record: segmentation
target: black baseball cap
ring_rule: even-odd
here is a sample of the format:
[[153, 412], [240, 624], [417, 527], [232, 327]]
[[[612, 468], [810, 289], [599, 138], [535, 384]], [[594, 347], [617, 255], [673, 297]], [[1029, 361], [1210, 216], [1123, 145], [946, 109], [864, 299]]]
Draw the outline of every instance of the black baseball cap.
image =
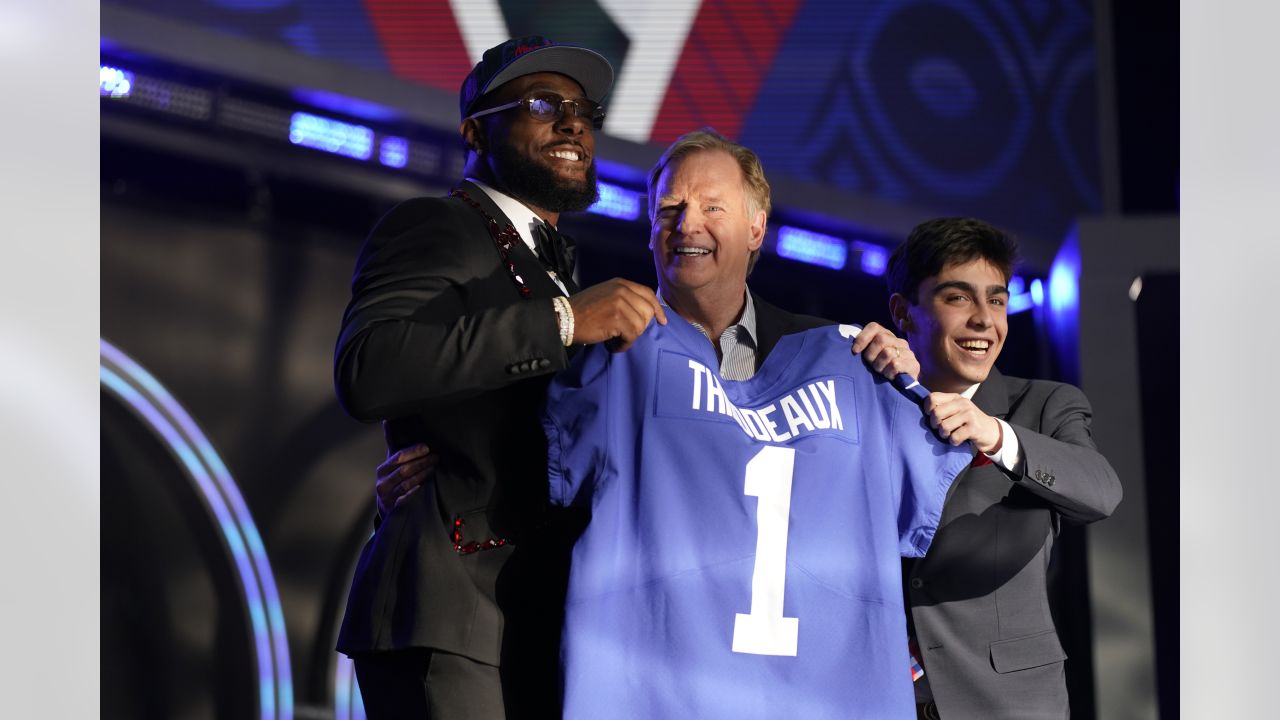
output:
[[515, 78], [538, 72], [556, 72], [570, 77], [581, 85], [587, 99], [600, 105], [610, 91], [614, 78], [613, 68], [605, 57], [597, 52], [584, 47], [554, 42], [544, 37], [535, 35], [511, 39], [486, 51], [481, 60], [466, 77], [460, 89], [460, 119], [471, 115], [476, 104], [488, 92]]

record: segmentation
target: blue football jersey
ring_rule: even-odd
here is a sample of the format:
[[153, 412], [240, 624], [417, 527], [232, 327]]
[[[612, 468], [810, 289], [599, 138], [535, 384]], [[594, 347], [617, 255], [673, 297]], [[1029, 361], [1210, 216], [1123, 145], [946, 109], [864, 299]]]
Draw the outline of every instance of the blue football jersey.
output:
[[550, 495], [554, 504], [589, 506], [592, 518], [574, 547], [562, 645], [565, 717], [577, 719], [910, 718], [915, 714], [898, 557], [924, 555], [934, 535], [949, 485], [973, 457], [967, 444], [956, 449], [934, 437], [916, 404], [850, 354], [849, 326], [827, 326], [782, 338], [753, 378], [739, 382], [720, 379], [714, 348], [703, 335], [672, 312], [668, 326], [653, 324], [627, 352], [609, 354], [602, 345], [586, 349], [550, 386], [544, 424], [549, 440]]

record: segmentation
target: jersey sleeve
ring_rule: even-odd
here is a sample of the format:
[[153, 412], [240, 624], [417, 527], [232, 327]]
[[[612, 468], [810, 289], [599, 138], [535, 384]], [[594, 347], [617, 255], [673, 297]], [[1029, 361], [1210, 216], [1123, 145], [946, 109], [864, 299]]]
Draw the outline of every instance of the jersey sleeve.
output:
[[956, 447], [939, 439], [929, 426], [918, 405], [887, 385], [882, 387], [882, 399], [890, 404], [891, 427], [889, 432], [895, 447], [891, 457], [894, 474], [900, 481], [901, 492], [898, 516], [899, 550], [903, 557], [921, 557], [925, 555], [937, 530], [948, 491], [955, 479], [972, 462], [973, 452], [968, 442]]
[[600, 344], [586, 347], [566, 369], [556, 376], [549, 385], [541, 422], [547, 439], [549, 496], [552, 504], [563, 506], [589, 504], [591, 491], [605, 463], [608, 448], [609, 418], [607, 410], [610, 382], [611, 354]]

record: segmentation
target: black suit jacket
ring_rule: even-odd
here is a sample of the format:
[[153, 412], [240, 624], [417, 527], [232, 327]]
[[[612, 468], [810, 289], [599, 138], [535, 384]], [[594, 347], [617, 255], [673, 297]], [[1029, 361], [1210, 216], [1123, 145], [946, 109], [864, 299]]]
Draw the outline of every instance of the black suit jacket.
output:
[[794, 314], [781, 309], [767, 302], [753, 292], [752, 296], [756, 314], [756, 338], [757, 348], [756, 353], [757, 369], [782, 336], [821, 326], [832, 325], [831, 321], [812, 316]]
[[[546, 519], [546, 444], [537, 416], [550, 375], [567, 364], [550, 298], [561, 294], [527, 246], [517, 241], [509, 256], [529, 292], [526, 298], [503, 261], [482, 214], [458, 198], [418, 198], [401, 203], [378, 222], [359, 255], [335, 356], [335, 382], [340, 403], [354, 418], [370, 422], [386, 419], [391, 450], [424, 440], [440, 460], [431, 482], [382, 521], [360, 556], [338, 640], [337, 649], [348, 654], [413, 647], [447, 651], [493, 665], [526, 662], [535, 667], [554, 666], [567, 550]], [[510, 222], [481, 189], [465, 182], [461, 187], [503, 227]], [[463, 554], [454, 548], [472, 543], [497, 546]]]
[[1025, 456], [1021, 476], [1014, 478], [992, 464], [967, 469], [952, 485], [936, 535], [926, 556], [911, 566], [906, 593], [928, 680], [941, 716], [949, 720], [968, 718], [997, 719], [1065, 718], [1070, 715], [1063, 671], [1064, 654], [1051, 618], [1047, 588], [1047, 568], [1061, 519], [1085, 523], [1108, 517], [1121, 499], [1121, 487], [1112, 467], [1096, 449], [1090, 431], [1091, 408], [1083, 393], [1072, 385], [1007, 377], [994, 370], [972, 398], [979, 409], [1012, 425]]

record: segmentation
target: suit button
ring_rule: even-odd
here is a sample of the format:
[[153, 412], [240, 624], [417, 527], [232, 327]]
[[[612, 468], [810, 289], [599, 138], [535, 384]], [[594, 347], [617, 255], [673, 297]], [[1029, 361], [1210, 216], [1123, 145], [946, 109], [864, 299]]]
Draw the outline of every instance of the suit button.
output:
[[537, 361], [537, 367], [540, 369], [544, 369], [548, 368], [551, 364], [550, 360], [546, 358], [542, 358]]
[[924, 585], [924, 581], [919, 578], [912, 578], [910, 581], [910, 587], [917, 590], [922, 588]]
[[506, 371], [510, 374], [518, 374], [519, 370], [517, 365], [507, 365]]

